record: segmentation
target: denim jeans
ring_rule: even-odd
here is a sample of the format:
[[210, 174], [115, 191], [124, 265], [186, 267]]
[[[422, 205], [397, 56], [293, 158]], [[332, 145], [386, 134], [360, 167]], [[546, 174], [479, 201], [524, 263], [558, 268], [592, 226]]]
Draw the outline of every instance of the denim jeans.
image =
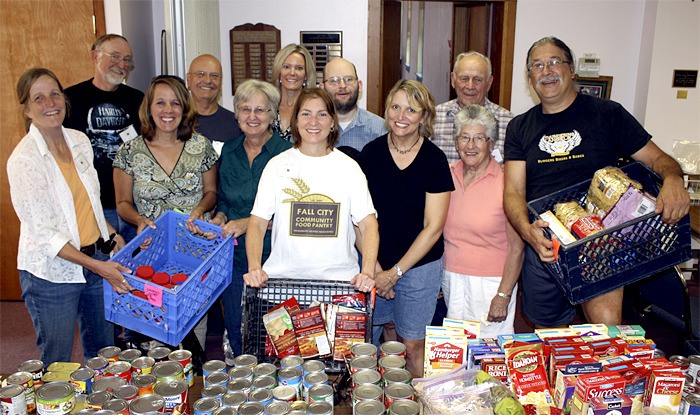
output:
[[[46, 367], [56, 361], [71, 362], [76, 319], [79, 327], [84, 356], [86, 360], [97, 355], [98, 351], [104, 347], [114, 345], [114, 325], [106, 320], [104, 315], [103, 278], [86, 269], [82, 270], [87, 283], [53, 283], [37, 277], [24, 270], [20, 270], [20, 281], [23, 299], [31, 317], [36, 334], [37, 344], [41, 351], [41, 359]], [[105, 261], [110, 258], [98, 251], [92, 258]]]
[[222, 304], [224, 315], [224, 325], [227, 331], [227, 336], [234, 355], [237, 356], [242, 353], [242, 336], [241, 329], [242, 321], [241, 317], [242, 311], [241, 303], [242, 301], [243, 279], [243, 274], [248, 271], [242, 271], [234, 266], [232, 273], [232, 282], [224, 291], [220, 297]]
[[103, 209], [104, 215], [106, 219], [117, 231], [125, 240], [127, 243], [133, 239], [136, 235], [136, 227], [129, 223], [123, 220], [118, 214], [116, 209]]

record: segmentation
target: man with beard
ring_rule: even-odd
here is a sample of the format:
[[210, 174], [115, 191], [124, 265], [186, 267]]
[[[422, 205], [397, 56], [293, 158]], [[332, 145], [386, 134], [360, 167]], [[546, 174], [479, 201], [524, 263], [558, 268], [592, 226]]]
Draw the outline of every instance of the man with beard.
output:
[[198, 115], [196, 130], [211, 140], [216, 151], [220, 154], [224, 143], [236, 138], [242, 134], [234, 113], [220, 106], [218, 102], [221, 95], [222, 71], [221, 63], [214, 55], [204, 54], [192, 59], [187, 76], [187, 84], [194, 101]]
[[473, 104], [483, 106], [491, 112], [498, 122], [498, 137], [494, 138], [494, 149], [492, 153], [498, 163], [503, 163], [503, 149], [507, 125], [514, 116], [510, 111], [488, 100], [487, 95], [493, 82], [492, 67], [489, 58], [478, 52], [470, 51], [459, 54], [456, 58], [451, 76], [451, 84], [457, 94], [457, 98], [436, 106], [436, 116], [434, 126], [434, 134], [432, 141], [444, 151], [450, 163], [460, 160], [454, 142], [454, 116], [465, 107]]
[[[663, 222], [674, 224], [688, 213], [690, 201], [678, 163], [651, 142], [651, 135], [618, 103], [577, 93], [574, 88], [575, 77], [573, 53], [565, 43], [554, 37], [545, 37], [532, 45], [527, 55], [527, 67], [530, 83], [541, 102], [525, 113], [514, 118], [508, 126], [505, 145], [505, 174], [504, 209], [510, 221], [527, 245], [522, 273], [523, 312], [537, 327], [556, 327], [568, 325], [574, 319], [575, 309], [558, 289], [543, 264], [555, 262], [552, 242], [543, 233], [548, 223], [540, 219], [530, 224], [527, 209], [527, 202], [592, 178], [595, 170], [615, 164], [621, 155], [644, 162], [663, 178], [663, 184], [656, 201], [656, 212], [661, 213]], [[584, 315], [589, 322], [616, 325], [621, 323], [623, 289], [619, 288], [582, 303]]]
[[121, 144], [134, 138], [140, 134], [141, 125], [139, 119], [138, 112], [144, 93], [122, 83], [134, 68], [134, 63], [131, 46], [124, 37], [114, 34], [106, 34], [97, 39], [92, 46], [91, 55], [95, 70], [93, 78], [65, 89], [65, 94], [70, 103], [69, 115], [64, 121], [64, 126], [84, 132], [90, 138], [94, 153], [94, 165], [97, 172], [101, 190], [101, 203], [107, 220], [127, 242], [135, 236], [136, 228], [119, 217], [116, 208], [112, 163], [117, 150]]
[[383, 119], [357, 106], [357, 102], [362, 89], [362, 81], [357, 78], [357, 73], [354, 64], [342, 58], [335, 58], [324, 67], [324, 79], [320, 86], [328, 92], [332, 99], [335, 106], [340, 126], [340, 138], [336, 147], [348, 146], [360, 151], [370, 141], [386, 133]]

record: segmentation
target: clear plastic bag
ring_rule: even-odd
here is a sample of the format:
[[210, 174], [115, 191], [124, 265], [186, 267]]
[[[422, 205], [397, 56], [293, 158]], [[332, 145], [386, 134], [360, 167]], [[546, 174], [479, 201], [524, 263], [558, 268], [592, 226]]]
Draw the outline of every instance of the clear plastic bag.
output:
[[673, 145], [673, 155], [679, 163], [683, 171], [688, 174], [700, 174], [700, 142], [688, 140], [674, 140]]

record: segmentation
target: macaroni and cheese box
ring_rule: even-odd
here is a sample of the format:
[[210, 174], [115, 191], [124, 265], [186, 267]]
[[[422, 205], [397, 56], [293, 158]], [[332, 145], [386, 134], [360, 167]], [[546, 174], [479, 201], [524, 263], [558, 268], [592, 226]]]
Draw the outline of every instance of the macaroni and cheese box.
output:
[[678, 413], [680, 406], [685, 379], [685, 375], [680, 370], [674, 371], [660, 371], [652, 370], [646, 391], [644, 405], [646, 407], [654, 407], [668, 410], [674, 413]]

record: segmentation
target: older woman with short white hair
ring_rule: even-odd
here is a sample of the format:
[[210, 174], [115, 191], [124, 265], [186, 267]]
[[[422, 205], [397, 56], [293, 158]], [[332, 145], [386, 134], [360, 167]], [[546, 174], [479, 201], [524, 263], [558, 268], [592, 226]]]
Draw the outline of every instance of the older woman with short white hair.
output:
[[497, 119], [485, 108], [477, 105], [469, 105], [455, 115], [455, 144], [460, 160], [450, 165], [455, 190], [451, 193], [449, 209], [444, 229], [445, 250], [444, 255], [444, 273], [442, 288], [450, 318], [481, 321], [481, 337], [490, 337], [514, 332], [513, 324], [515, 313], [517, 282], [522, 267], [524, 244], [507, 219], [503, 207], [504, 172], [491, 154], [498, 131]]

